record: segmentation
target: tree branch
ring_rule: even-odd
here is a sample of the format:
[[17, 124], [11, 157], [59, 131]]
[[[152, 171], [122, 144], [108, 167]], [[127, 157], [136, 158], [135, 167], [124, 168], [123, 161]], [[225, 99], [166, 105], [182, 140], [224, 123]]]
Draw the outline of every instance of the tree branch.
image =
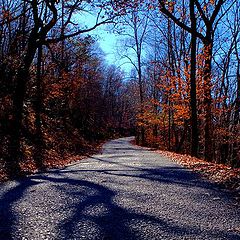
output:
[[73, 33], [58, 37], [59, 38], [52, 38], [46, 39], [46, 41], [44, 42], [51, 43], [56, 43], [63, 40], [76, 36], [80, 34], [86, 33], [91, 31], [104, 24], [114, 23], [113, 19], [111, 18], [112, 19], [108, 19], [104, 21], [97, 23], [92, 27], [90, 28], [79, 30]]
[[209, 20], [205, 14], [198, 0], [195, 0], [195, 4], [204, 22], [206, 26], [209, 24]]
[[219, 0], [218, 4], [216, 6], [210, 19], [210, 24], [213, 24], [220, 10], [222, 5], [227, 1], [225, 0]]
[[188, 26], [182, 22], [177, 18], [170, 12], [166, 9], [165, 2], [164, 0], [159, 0], [160, 10], [160, 11], [173, 21], [174, 21], [175, 25], [176, 23], [177, 25], [191, 34], [194, 34], [203, 41], [205, 41], [205, 37], [200, 33], [199, 32], [195, 32]]

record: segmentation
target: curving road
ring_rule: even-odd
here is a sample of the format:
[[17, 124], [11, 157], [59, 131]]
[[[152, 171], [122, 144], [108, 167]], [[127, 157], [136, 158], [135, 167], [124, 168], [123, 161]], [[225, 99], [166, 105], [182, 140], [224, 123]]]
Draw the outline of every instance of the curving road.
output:
[[55, 239], [116, 240], [126, 240], [135, 239], [139, 240], [182, 239], [202, 239], [206, 240], [215, 239], [229, 239], [236, 240], [240, 239], [240, 209], [231, 200], [227, 193], [220, 190], [214, 185], [201, 179], [194, 173], [179, 166], [156, 153], [145, 148], [130, 145], [131, 138], [122, 138], [108, 142], [104, 145], [102, 154], [95, 155], [61, 170], [53, 170], [46, 173], [28, 177], [20, 181], [12, 181], [0, 185], [0, 240], [16, 239], [27, 240]]

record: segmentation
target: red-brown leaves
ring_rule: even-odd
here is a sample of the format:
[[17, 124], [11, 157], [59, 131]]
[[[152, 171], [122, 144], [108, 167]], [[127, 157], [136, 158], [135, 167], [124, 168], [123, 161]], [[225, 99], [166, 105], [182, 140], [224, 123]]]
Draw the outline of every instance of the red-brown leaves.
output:
[[240, 168], [232, 168], [229, 166], [223, 164], [219, 164], [211, 162], [207, 162], [203, 160], [189, 156], [190, 155], [184, 155], [166, 151], [157, 150], [157, 152], [163, 155], [184, 166], [185, 167], [189, 168], [207, 178], [221, 185], [224, 185], [227, 189], [238, 191], [240, 196]]

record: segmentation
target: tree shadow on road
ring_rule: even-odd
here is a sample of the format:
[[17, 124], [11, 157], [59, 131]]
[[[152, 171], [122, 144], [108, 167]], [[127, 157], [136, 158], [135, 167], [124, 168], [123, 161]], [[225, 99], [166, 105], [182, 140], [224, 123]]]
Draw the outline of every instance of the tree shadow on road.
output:
[[[90, 169], [81, 171], [91, 171], [102, 172], [111, 175], [140, 178], [153, 181], [158, 181], [162, 183], [170, 184], [177, 184], [190, 187], [201, 187], [205, 189], [215, 189], [219, 190], [219, 186], [215, 183], [211, 183], [207, 180], [202, 179], [199, 174], [180, 166], [167, 166], [159, 167], [155, 166], [150, 168], [148, 167], [135, 166], [130, 164], [126, 164], [126, 162], [114, 161], [110, 159], [114, 157], [105, 157], [87, 156], [92, 159], [100, 162], [118, 166], [125, 169], [122, 170], [110, 168], [107, 171], [106, 169], [102, 170]], [[121, 155], [119, 156], [115, 156], [115, 159], [119, 159], [125, 155]], [[66, 170], [67, 172], [67, 167]], [[82, 170], [77, 170], [80, 171]]]
[[[144, 212], [140, 213], [134, 209], [131, 209], [129, 206], [125, 207], [117, 202], [116, 199], [117, 192], [110, 189], [105, 186], [88, 181], [83, 180], [44, 178], [47, 180], [59, 183], [66, 183], [60, 191], [67, 191], [70, 185], [75, 186], [74, 201], [72, 205], [73, 210], [72, 215], [58, 226], [59, 230], [59, 235], [56, 239], [100, 239], [111, 240], [144, 239], [157, 239], [170, 237], [174, 239], [179, 239], [188, 237], [201, 235], [203, 230], [196, 226], [182, 225], [171, 222], [171, 220], [161, 217], [161, 213], [159, 213], [160, 217], [153, 216]], [[204, 229], [207, 239], [212, 239], [222, 237], [229, 239], [238, 239], [239, 235], [233, 233], [220, 231], [213, 232]], [[82, 190], [78, 192], [78, 187], [86, 187], [85, 197], [82, 201]], [[164, 236], [159, 236], [159, 232], [163, 232]], [[69, 197], [70, 199], [73, 193], [69, 192]], [[118, 183], [122, 183], [120, 179]]]
[[[66, 169], [66, 171], [61, 171], [57, 170], [50, 173], [29, 177], [20, 181], [12, 188], [4, 194], [0, 200], [0, 240], [23, 239], [24, 236], [15, 237], [12, 226], [16, 223], [20, 213], [13, 211], [12, 205], [17, 203], [20, 199], [24, 200], [26, 191], [37, 184], [45, 183], [53, 186], [57, 193], [66, 195], [64, 205], [60, 204], [57, 211], [66, 212], [65, 217], [55, 222], [53, 227], [58, 234], [53, 239], [89, 239], [98, 240], [102, 239], [106, 240], [153, 239], [193, 239], [194, 236], [201, 236], [203, 231], [207, 239], [224, 239], [235, 240], [240, 239], [240, 236], [233, 232], [222, 231], [218, 230], [214, 232], [189, 224], [178, 224], [175, 220], [174, 222], [159, 213], [158, 217], [143, 211], [138, 211], [131, 207], [131, 203], [122, 204], [116, 197], [119, 193], [102, 184], [88, 180], [80, 179], [81, 175], [89, 173], [92, 170], [76, 170]], [[120, 170], [116, 170], [112, 169], [99, 171], [93, 170], [94, 172], [118, 177], [114, 179], [115, 183], [122, 184], [122, 177], [128, 176], [153, 181], [157, 181], [168, 184], [187, 184], [191, 185], [194, 178], [191, 174], [186, 177], [186, 173], [183, 173], [181, 168], [142, 169], [136, 167], [123, 173], [124, 169]], [[137, 201], [143, 202], [147, 200], [140, 197]], [[45, 200], [48, 201], [47, 191]], [[37, 231], [37, 229], [33, 229], [30, 231]], [[45, 215], [47, 221], [48, 214]], [[45, 208], [46, 202], [43, 204]], [[28, 216], [23, 216], [27, 219]]]
[[[22, 180], [16, 181], [14, 183], [14, 187], [4, 193], [0, 198], [0, 239], [3, 240], [9, 240], [13, 239], [12, 234], [14, 232], [13, 227], [14, 223], [16, 222], [18, 213], [14, 212], [12, 208], [13, 204], [17, 203], [23, 196], [25, 192], [28, 188], [37, 184], [40, 184], [40, 182], [36, 182], [32, 180], [34, 179], [28, 178], [23, 178]], [[1, 183], [1, 187], [5, 186]]]

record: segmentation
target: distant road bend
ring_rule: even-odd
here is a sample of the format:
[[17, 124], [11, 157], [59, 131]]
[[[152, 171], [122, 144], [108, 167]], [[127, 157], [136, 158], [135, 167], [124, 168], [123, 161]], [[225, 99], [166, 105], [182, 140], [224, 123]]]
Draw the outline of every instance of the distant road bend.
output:
[[104, 145], [102, 154], [95, 155], [65, 168], [61, 170], [52, 170], [46, 173], [34, 175], [19, 181], [11, 181], [0, 185], [0, 240], [16, 239], [37, 240], [45, 239], [108, 240], [148, 240], [201, 239], [205, 240], [216, 239], [240, 240], [240, 210], [224, 192], [218, 189], [215, 185], [200, 179], [195, 173], [181, 167], [158, 154], [145, 148], [135, 146], [130, 143], [131, 138], [122, 138], [108, 142]]

